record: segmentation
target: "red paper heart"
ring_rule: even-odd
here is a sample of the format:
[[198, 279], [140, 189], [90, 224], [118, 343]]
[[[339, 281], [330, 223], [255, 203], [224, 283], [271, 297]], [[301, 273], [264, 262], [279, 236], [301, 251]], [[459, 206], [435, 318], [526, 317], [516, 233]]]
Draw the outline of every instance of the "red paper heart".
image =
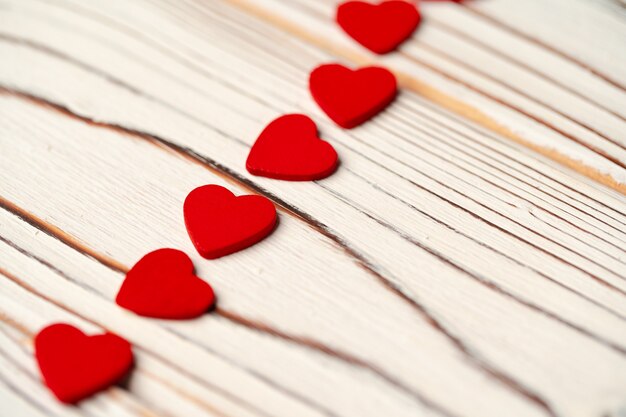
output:
[[215, 297], [211, 286], [201, 279], [194, 275], [194, 268], [191, 260], [184, 252], [173, 249], [159, 249], [146, 255], [134, 265], [128, 273], [116, 297], [117, 304], [142, 316], [169, 319], [185, 319], [194, 318], [204, 313], [213, 305]]
[[189, 236], [201, 256], [208, 259], [214, 259], [246, 248], [258, 242], [267, 236], [274, 228], [276, 221], [276, 211], [272, 202], [263, 196], [251, 195], [236, 197], [226, 188], [216, 185], [206, 185], [195, 189], [187, 196], [184, 205], [184, 211], [185, 221]]
[[246, 164], [247, 170], [254, 175], [293, 181], [307, 181], [325, 178], [335, 171], [338, 161], [336, 152], [330, 144], [318, 138], [316, 125], [309, 117], [299, 114], [292, 114], [279, 117], [270, 123], [262, 132], [251, 149]]
[[380, 112], [394, 100], [397, 90], [397, 85], [395, 77], [390, 71], [379, 67], [367, 67], [355, 71], [338, 64], [327, 64], [317, 68], [311, 73], [309, 83], [312, 96], [325, 113], [341, 127], [350, 128], [360, 125]]
[[415, 5], [403, 0], [389, 0], [376, 5], [361, 1], [348, 1], [340, 5], [337, 10], [336, 21], [348, 35], [365, 47], [378, 54], [384, 54], [395, 49], [415, 31], [421, 19], [418, 9]]
[[125, 340], [115, 335], [108, 333], [92, 336], [88, 336], [78, 329], [68, 324], [53, 324], [40, 331], [35, 338], [35, 354], [44, 382], [58, 399], [62, 402], [72, 404], [112, 385], [121, 379], [129, 370], [133, 362], [133, 356], [130, 344]]

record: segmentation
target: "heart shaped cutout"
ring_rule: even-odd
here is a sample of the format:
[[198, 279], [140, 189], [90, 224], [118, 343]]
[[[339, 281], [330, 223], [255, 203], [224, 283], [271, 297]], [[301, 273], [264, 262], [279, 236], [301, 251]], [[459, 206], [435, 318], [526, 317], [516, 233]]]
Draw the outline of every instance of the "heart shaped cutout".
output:
[[375, 4], [362, 1], [348, 1], [341, 4], [337, 9], [336, 20], [340, 27], [350, 36], [366, 48], [378, 54], [383, 54], [393, 51], [413, 33], [420, 23], [421, 17], [416, 5], [403, 0], [390, 0]]
[[74, 326], [60, 323], [48, 326], [39, 332], [35, 338], [35, 356], [45, 383], [53, 393], [61, 402], [72, 404], [92, 395], [114, 384], [124, 377], [133, 364], [133, 356], [130, 344], [125, 340], [115, 335], [108, 333], [92, 336], [88, 336]]
[[331, 145], [317, 136], [318, 132], [316, 125], [309, 117], [301, 114], [288, 114], [280, 117], [271, 122], [262, 132], [251, 149], [246, 164], [247, 170], [254, 175], [278, 179], [294, 181], [308, 181], [321, 179], [327, 177], [335, 171], [338, 162], [337, 153]]
[[136, 263], [126, 275], [125, 279], [116, 297], [116, 303], [122, 307], [142, 316], [167, 319], [188, 319], [198, 317], [207, 311], [213, 304], [215, 300], [215, 295], [210, 285], [195, 275], [192, 260], [182, 251], [167, 248], [154, 251], [146, 255]]
[[218, 258], [246, 248], [258, 242], [271, 233], [275, 226], [277, 217], [276, 210], [272, 202], [263, 196], [253, 195], [236, 196], [225, 188], [217, 185], [206, 185], [194, 189], [187, 197], [184, 203], [184, 216], [188, 233], [194, 245], [201, 256], [208, 259]]
[[380, 67], [366, 67], [354, 71], [339, 64], [326, 64], [317, 68], [311, 73], [309, 83], [311, 94], [320, 107], [335, 123], [344, 128], [353, 128], [365, 122], [380, 112], [393, 101], [397, 93], [397, 84], [395, 76], [389, 71]]

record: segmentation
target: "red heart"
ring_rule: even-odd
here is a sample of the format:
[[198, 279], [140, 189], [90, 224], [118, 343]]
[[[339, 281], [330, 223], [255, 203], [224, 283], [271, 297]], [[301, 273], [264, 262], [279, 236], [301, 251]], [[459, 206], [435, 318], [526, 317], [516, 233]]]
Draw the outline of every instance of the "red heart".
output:
[[116, 297], [117, 304], [140, 315], [149, 317], [169, 319], [187, 319], [196, 317], [204, 313], [213, 305], [215, 297], [211, 286], [201, 279], [194, 275], [194, 268], [191, 260], [184, 252], [173, 249], [159, 249], [146, 255], [134, 265], [128, 273]]
[[325, 113], [341, 127], [350, 128], [360, 125], [374, 116], [385, 108], [394, 100], [397, 90], [397, 83], [394, 75], [388, 70], [378, 67], [367, 67], [355, 71], [338, 64], [327, 64], [317, 68], [311, 73], [309, 83], [312, 96]]
[[336, 21], [348, 35], [365, 47], [378, 54], [384, 54], [395, 49], [415, 31], [421, 19], [418, 9], [415, 5], [403, 0], [390, 0], [376, 5], [361, 1], [348, 1], [340, 5], [337, 10]]
[[336, 152], [330, 144], [318, 138], [316, 125], [309, 117], [299, 114], [291, 114], [282, 116], [271, 122], [262, 132], [251, 149], [246, 164], [247, 170], [254, 175], [293, 181], [305, 181], [322, 179], [333, 173], [337, 166], [338, 161]]
[[214, 259], [246, 248], [258, 242], [267, 236], [273, 229], [276, 223], [276, 211], [272, 202], [263, 196], [251, 195], [236, 197], [226, 188], [216, 185], [206, 185], [195, 189], [188, 195], [184, 203], [184, 211], [185, 221], [189, 236], [201, 256], [208, 259]]
[[133, 362], [133, 356], [130, 344], [125, 340], [115, 335], [108, 333], [92, 336], [88, 336], [78, 329], [68, 324], [53, 324], [40, 331], [35, 338], [35, 354], [44, 382], [58, 399], [65, 403], [72, 404], [112, 385], [121, 379], [129, 370]]

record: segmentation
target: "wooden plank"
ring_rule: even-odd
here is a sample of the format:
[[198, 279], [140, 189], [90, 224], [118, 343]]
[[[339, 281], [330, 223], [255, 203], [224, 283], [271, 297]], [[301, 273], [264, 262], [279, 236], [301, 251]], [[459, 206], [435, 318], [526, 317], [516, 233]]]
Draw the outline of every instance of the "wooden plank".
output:
[[[330, 347], [324, 349], [332, 352], [345, 345], [352, 346], [358, 346], [362, 343], [373, 343], [374, 338], [384, 340], [384, 344], [403, 346], [398, 339], [406, 340], [407, 335], [398, 331], [396, 335], [386, 334], [394, 328], [415, 327], [420, 331], [410, 337], [416, 339], [413, 344], [417, 343], [422, 332], [429, 334], [430, 343], [436, 342], [434, 346], [424, 346], [424, 348], [435, 349], [441, 353], [442, 348], [448, 351], [448, 355], [454, 355], [456, 350], [446, 347], [445, 339], [430, 327], [428, 323], [416, 320], [414, 309], [409, 305], [395, 301], [398, 297], [388, 290], [383, 292], [377, 290], [378, 288], [385, 289], [379, 283], [367, 277], [368, 273], [356, 264], [340, 249], [328, 244], [316, 248], [311, 255], [312, 259], [302, 259], [301, 254], [304, 248], [297, 247], [291, 248], [287, 246], [290, 242], [284, 239], [276, 240], [279, 236], [283, 236], [291, 234], [299, 237], [299, 242], [305, 242], [312, 239], [314, 243], [318, 238], [317, 233], [299, 222], [282, 216], [280, 227], [273, 238], [279, 247], [259, 251], [257, 247], [238, 255], [208, 265], [197, 260], [198, 270], [204, 276], [203, 270], [208, 269], [205, 275], [212, 276], [211, 280], [219, 291], [220, 307], [228, 311], [233, 306], [237, 306], [237, 310], [241, 310], [241, 306], [255, 307], [255, 313], [243, 311], [244, 315], [253, 315], [251, 319], [262, 319], [262, 323], [271, 317], [273, 323], [278, 319], [281, 324], [278, 329], [284, 331], [294, 329], [293, 334], [300, 335], [306, 340], [316, 340], [319, 345], [319, 340], [331, 342]], [[120, 151], [124, 153], [129, 152], [143, 156], [139, 162], [143, 161], [163, 167], [173, 162], [165, 163], [163, 159], [179, 163], [170, 168], [173, 172], [183, 173], [187, 170], [191, 170], [185, 177], [190, 181], [202, 181], [203, 177], [209, 182], [224, 182], [219, 178], [211, 177], [207, 178], [208, 173], [203, 168], [187, 164], [175, 157], [162, 152], [160, 149], [147, 144], [122, 138], [121, 144], [132, 148]], [[184, 248], [188, 253], [192, 253], [190, 245], [179, 226], [179, 220], [177, 214], [173, 213], [167, 217], [174, 223], [169, 226], [161, 223], [161, 228], [169, 231], [163, 234], [162, 230], [153, 230], [162, 242], [157, 241], [145, 235], [146, 225], [140, 225], [136, 232], [143, 236], [141, 246], [134, 248], [130, 245], [126, 245], [128, 249], [123, 249], [119, 246], [123, 242], [118, 242], [114, 247], [120, 247], [119, 252], [114, 252], [115, 260], [121, 257], [133, 259], [147, 247], [155, 247], [167, 245]], [[349, 329], [335, 328], [326, 324], [320, 334], [309, 333], [318, 327], [315, 323], [311, 323], [311, 311], [325, 312], [324, 315], [316, 320], [321, 325], [328, 320], [348, 320], [351, 325]], [[289, 290], [285, 290], [280, 298], [282, 301], [275, 300], [270, 303], [263, 303], [264, 295], [263, 289], [267, 289], [269, 279], [278, 280], [275, 285], [280, 288], [288, 286]], [[243, 343], [243, 345], [253, 347], [256, 353], [252, 356], [248, 353], [242, 357], [251, 362], [247, 366], [263, 366], [268, 363], [274, 370], [276, 366], [276, 360], [265, 362], [259, 360], [259, 342], [254, 343]], [[228, 353], [237, 342], [227, 343], [224, 337], [209, 338], [204, 343], [211, 343], [213, 349], [219, 349]], [[96, 154], [102, 154], [103, 149], [111, 149], [111, 134], [107, 132], [101, 133], [107, 138], [103, 141], [86, 132], [83, 136], [92, 136], [102, 149], [93, 148]], [[374, 323], [374, 317], [356, 316], [350, 315], [346, 317], [342, 307], [343, 303], [348, 303], [355, 311], [368, 310], [373, 311], [368, 315], [379, 316]], [[261, 260], [271, 251], [279, 250], [284, 260], [292, 259], [288, 262], [273, 263], [269, 265]], [[170, 210], [180, 208], [180, 199], [182, 195], [177, 199], [168, 198], [170, 208], [152, 206], [157, 210], [153, 213], [165, 213]], [[313, 296], [321, 291], [315, 288], [321, 286], [325, 288], [332, 289], [332, 293], [321, 299]], [[377, 302], [385, 302], [385, 314], [375, 314], [376, 310], [372, 310], [372, 306]], [[290, 378], [307, 373], [297, 373], [293, 370], [297, 369], [293, 363], [286, 369], [291, 369], [292, 373], [284, 372], [285, 377]], [[375, 352], [379, 349], [374, 346], [364, 351], [360, 348], [356, 349], [360, 355], [373, 355], [369, 351]], [[137, 324], [132, 328], [115, 328], [115, 331], [123, 331], [130, 336], [135, 333]], [[128, 184], [134, 189], [142, 186], [137, 175], [129, 175], [136, 180]], [[132, 227], [132, 225], [123, 226], [103, 225], [94, 224], [95, 227], [113, 230], [119, 227]], [[83, 168], [94, 171], [93, 161], [84, 158]], [[319, 388], [327, 389], [330, 385], [336, 390], [337, 382], [331, 385], [318, 379]], [[113, 297], [118, 285], [110, 281], [109, 300]], [[207, 330], [201, 332], [191, 330], [187, 336], [198, 338], [200, 334], [206, 334]], [[154, 172], [155, 167], [144, 166], [140, 164], [140, 172]], [[363, 388], [363, 376], [352, 383], [354, 387], [359, 380], [359, 393]], [[477, 378], [482, 378], [481, 373], [470, 369], [463, 372], [469, 372]], [[343, 291], [338, 287], [337, 276], [343, 276]], [[170, 194], [159, 192], [155, 196], [159, 201]], [[246, 280], [253, 286], [246, 291], [241, 290]], [[182, 186], [181, 177], [173, 178], [177, 188]], [[382, 360], [395, 362], [394, 358], [387, 357], [378, 353]], [[298, 276], [298, 271], [303, 275], [302, 280], [294, 281], [292, 277]], [[404, 412], [413, 412], [415, 405], [411, 405]], [[137, 238], [128, 233], [127, 238], [134, 242]], [[143, 214], [136, 211], [137, 216], [145, 217], [147, 213], [142, 209]], [[260, 277], [259, 268], [253, 265], [262, 265], [263, 273]], [[286, 318], [284, 312], [293, 310], [293, 313]], [[367, 403], [363, 403], [364, 411], [371, 408]], [[94, 203], [98, 205], [102, 204], [99, 198], [95, 198]], [[283, 362], [289, 358], [283, 354], [280, 356]], [[14, 239], [20, 233], [13, 233], [10, 237]], [[410, 366], [417, 367], [423, 359]], [[63, 230], [72, 230], [72, 228], [63, 226]], [[413, 357], [417, 353], [405, 352]], [[453, 361], [460, 365], [460, 358]], [[279, 354], [273, 350], [269, 351], [274, 355]], [[65, 293], [67, 291], [59, 288], [59, 292]], [[71, 299], [82, 299], [83, 297], [71, 297]], [[327, 283], [321, 280], [327, 276]], [[98, 194], [103, 191], [92, 190]], [[497, 392], [502, 388], [495, 386]], [[113, 245], [106, 251], [111, 252]], [[138, 149], [132, 149], [136, 146], [142, 146]], [[125, 195], [127, 191], [119, 189]], [[116, 200], [119, 195], [112, 195]], [[310, 323], [304, 328], [303, 323]], [[406, 364], [398, 363], [395, 367]], [[66, 151], [72, 149], [64, 146]], [[52, 140], [57, 143], [58, 137]], [[328, 366], [317, 366], [322, 369]], [[310, 389], [304, 392], [311, 394]], [[167, 189], [173, 191], [174, 186]], [[380, 391], [381, 387], [377, 387], [376, 391]], [[42, 116], [49, 113], [41, 112]], [[78, 303], [85, 308], [84, 303]], [[410, 350], [408, 346], [402, 349]], [[113, 155], [112, 160], [118, 159]], [[118, 178], [125, 178], [121, 174]], [[131, 195], [137, 193], [132, 190]], [[308, 233], [310, 239], [305, 238]], [[342, 267], [350, 269], [344, 271]], [[352, 362], [359, 362], [354, 358]], [[154, 217], [151, 213], [148, 218]], [[292, 230], [295, 225], [298, 229]], [[65, 184], [71, 188], [70, 183]], [[149, 202], [148, 207], [153, 205]], [[422, 369], [421, 373], [427, 372]], [[105, 192], [109, 194], [111, 190]], [[459, 390], [463, 387], [459, 385]], [[146, 178], [150, 181], [155, 180]], [[229, 292], [228, 287], [232, 288]], [[285, 324], [284, 319], [288, 320]], [[42, 150], [48, 147], [44, 146]]]
[[[31, 367], [22, 377], [22, 391], [40, 392], [28, 346], [30, 336], [49, 321], [66, 320], [90, 330], [109, 328], [133, 342], [140, 364], [131, 382], [74, 410], [80, 414], [151, 412], [160, 415], [271, 415], [578, 416], [615, 414], [624, 406], [626, 285], [626, 204], [623, 196], [408, 92], [387, 112], [361, 128], [348, 132], [336, 128], [314, 107], [305, 88], [309, 69], [333, 57], [223, 2], [125, 2], [28, 1], [6, 2], [1, 10], [0, 53], [7, 64], [0, 66], [0, 196], [1, 313], [4, 320], [0, 345], [4, 362]], [[178, 247], [193, 256], [199, 275], [208, 278], [218, 292], [219, 310], [200, 319], [182, 323], [140, 319], [111, 303], [126, 269], [146, 252], [163, 246]], [[180, 206], [188, 190], [205, 183], [225, 184], [237, 194], [253, 192], [268, 196], [280, 206], [280, 227], [264, 242], [238, 254], [210, 262], [198, 258], [184, 231]], [[247, 151], [264, 124], [280, 113], [298, 111], [311, 114], [341, 156], [340, 170], [326, 181], [293, 184], [252, 177], [243, 169]], [[16, 410], [24, 410], [24, 401], [4, 384], [0, 389]], [[42, 393], [40, 408], [66, 413]]]
[[626, 120], [624, 112], [626, 101], [625, 60], [621, 59], [626, 31], [623, 12], [609, 13], [585, 0], [537, 0], [520, 2], [513, 0], [456, 3], [448, 2], [421, 2], [424, 21], [417, 34], [396, 53], [383, 57], [376, 57], [350, 40], [334, 22], [335, 9], [340, 0], [297, 0], [289, 2], [278, 0], [231, 0], [234, 4], [283, 28], [290, 33], [314, 43], [344, 59], [360, 64], [377, 62], [395, 70], [403, 86], [428, 98], [511, 139], [619, 190], [626, 193]]

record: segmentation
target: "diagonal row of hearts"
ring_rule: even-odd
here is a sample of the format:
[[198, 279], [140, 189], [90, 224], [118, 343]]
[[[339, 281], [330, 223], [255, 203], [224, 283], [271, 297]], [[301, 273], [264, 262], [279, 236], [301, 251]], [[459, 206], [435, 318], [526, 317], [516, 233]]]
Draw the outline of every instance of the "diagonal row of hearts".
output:
[[[73, 404], [117, 382], [127, 374], [134, 362], [130, 343], [118, 336], [110, 333], [88, 336], [76, 327], [61, 322], [44, 328], [35, 337], [35, 354], [44, 383], [61, 402]], [[236, 196], [226, 188], [216, 185], [204, 185], [190, 192], [184, 202], [183, 212], [188, 235], [199, 254], [206, 259], [219, 258], [250, 247], [267, 237], [276, 227], [277, 215], [274, 204], [267, 198], [257, 195]], [[207, 282], [194, 274], [194, 266], [189, 256], [180, 250], [165, 248], [148, 253], [128, 271], [116, 297], [118, 305], [141, 316], [164, 319], [193, 319], [209, 311], [216, 301], [214, 290]], [[245, 167], [252, 175], [287, 181], [311, 181], [323, 179], [334, 173], [338, 165], [338, 156], [332, 145], [320, 138], [317, 126], [311, 118], [302, 114], [287, 114], [274, 120], [261, 132], [248, 155]], [[397, 83], [394, 75], [383, 67], [367, 67], [354, 70], [339, 64], [326, 64], [316, 68], [310, 73], [309, 88], [313, 99], [329, 118], [342, 128], [350, 129], [365, 123], [387, 107], [397, 95]], [[383, 54], [393, 51], [415, 31], [421, 19], [416, 5], [403, 0], [388, 0], [377, 4], [360, 1], [346, 1], [337, 8], [336, 20], [340, 27], [357, 42], [374, 53]]]

